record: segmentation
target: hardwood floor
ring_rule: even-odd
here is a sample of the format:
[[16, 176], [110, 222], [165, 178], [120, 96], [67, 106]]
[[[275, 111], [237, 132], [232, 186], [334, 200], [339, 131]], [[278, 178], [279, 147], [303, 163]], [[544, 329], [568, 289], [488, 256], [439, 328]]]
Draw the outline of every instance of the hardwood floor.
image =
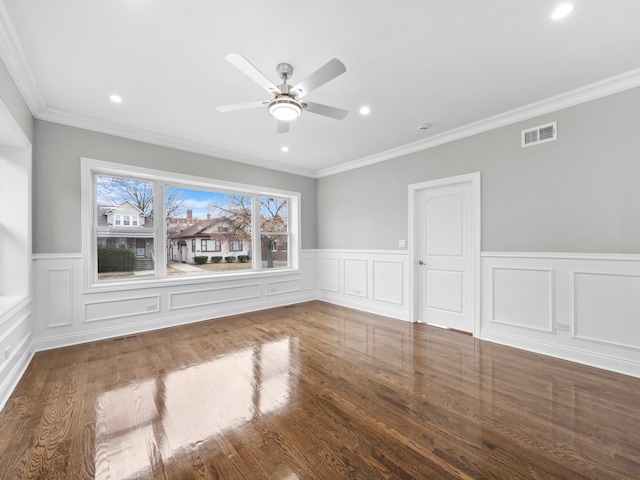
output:
[[0, 470], [4, 479], [342, 479], [414, 478], [418, 479], [479, 478], [520, 479], [640, 479], [640, 379], [633, 378], [485, 342], [460, 333], [389, 319], [320, 302], [312, 302], [105, 341], [38, 353], [0, 416]]

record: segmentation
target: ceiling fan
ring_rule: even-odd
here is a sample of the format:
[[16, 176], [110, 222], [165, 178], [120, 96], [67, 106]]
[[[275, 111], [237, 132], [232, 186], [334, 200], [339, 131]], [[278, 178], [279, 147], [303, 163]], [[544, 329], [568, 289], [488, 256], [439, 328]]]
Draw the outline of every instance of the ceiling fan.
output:
[[271, 81], [243, 56], [238, 54], [228, 54], [226, 59], [268, 92], [275, 97], [270, 100], [244, 103], [217, 107], [217, 111], [224, 112], [267, 106], [269, 114], [278, 120], [277, 133], [284, 133], [289, 131], [289, 123], [299, 117], [304, 110], [320, 115], [341, 120], [347, 116], [347, 110], [303, 100], [306, 95], [345, 72], [346, 68], [340, 60], [334, 58], [299, 83], [292, 87], [287, 84], [293, 73], [293, 67], [286, 63], [280, 63], [275, 67], [279, 77], [282, 81], [281, 85], [276, 86]]

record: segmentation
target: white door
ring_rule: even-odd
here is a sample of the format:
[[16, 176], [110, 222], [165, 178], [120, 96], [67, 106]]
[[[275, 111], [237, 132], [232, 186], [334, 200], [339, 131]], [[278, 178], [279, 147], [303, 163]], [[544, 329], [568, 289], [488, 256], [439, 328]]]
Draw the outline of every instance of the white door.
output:
[[427, 187], [416, 192], [416, 249], [415, 253], [417, 280], [418, 321], [443, 327], [469, 332], [474, 332], [475, 312], [475, 271], [476, 257], [479, 253], [479, 244], [476, 244], [474, 196], [473, 181], [464, 182]]

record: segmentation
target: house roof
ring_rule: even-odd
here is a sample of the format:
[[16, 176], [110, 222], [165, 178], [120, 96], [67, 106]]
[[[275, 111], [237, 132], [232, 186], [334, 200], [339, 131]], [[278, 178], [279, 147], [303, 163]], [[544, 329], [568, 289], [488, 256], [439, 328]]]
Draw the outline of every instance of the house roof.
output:
[[105, 214], [111, 213], [113, 211], [120, 208], [124, 205], [127, 204], [139, 212], [139, 216], [147, 217], [147, 215], [141, 210], [136, 206], [128, 200], [125, 200], [116, 205], [112, 206], [108, 206], [102, 207], [100, 208], [103, 208], [102, 213]]
[[[202, 235], [205, 230], [217, 223], [218, 219], [212, 219], [207, 221], [201, 222], [190, 226], [178, 232], [176, 232], [170, 235], [170, 239], [187, 238]], [[209, 235], [208, 233], [205, 235]]]

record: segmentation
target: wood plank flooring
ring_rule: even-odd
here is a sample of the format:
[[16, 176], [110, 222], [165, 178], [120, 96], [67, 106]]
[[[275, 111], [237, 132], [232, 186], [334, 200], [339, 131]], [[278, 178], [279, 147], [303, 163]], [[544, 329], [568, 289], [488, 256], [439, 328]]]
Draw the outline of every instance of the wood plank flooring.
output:
[[38, 353], [0, 416], [0, 478], [7, 479], [372, 479], [640, 479], [640, 380], [485, 342], [460, 333], [394, 320], [319, 302], [312, 302], [110, 340]]

